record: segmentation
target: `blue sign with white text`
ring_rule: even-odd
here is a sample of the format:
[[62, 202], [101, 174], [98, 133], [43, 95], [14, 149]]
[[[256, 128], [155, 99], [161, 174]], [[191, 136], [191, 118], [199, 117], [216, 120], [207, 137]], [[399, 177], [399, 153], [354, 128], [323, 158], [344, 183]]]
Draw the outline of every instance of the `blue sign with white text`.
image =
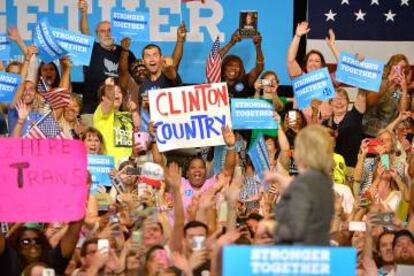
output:
[[309, 106], [310, 106], [312, 99], [327, 100], [335, 96], [335, 90], [333, 86], [332, 81], [327, 68], [326, 67], [307, 74], [305, 74], [292, 80], [292, 84], [294, 92], [298, 107], [301, 110]]
[[253, 166], [257, 175], [261, 181], [263, 184], [264, 182], [264, 173], [270, 169], [269, 155], [267, 150], [267, 146], [265, 142], [264, 138], [262, 134], [261, 134], [256, 138], [255, 142], [249, 147], [248, 154], [253, 164]]
[[0, 33], [0, 61], [6, 61], [10, 59], [10, 50], [11, 48], [10, 43], [8, 39], [8, 37], [6, 33]]
[[85, 65], [89, 66], [94, 42], [94, 37], [57, 28], [52, 28], [52, 32], [54, 37], [61, 47], [67, 51], [68, 55], [75, 66]]
[[343, 52], [342, 51], [339, 58], [339, 62], [337, 66], [336, 76], [336, 80], [343, 83], [360, 88], [375, 92], [378, 92], [381, 84], [384, 67], [384, 62], [370, 59], [365, 59], [362, 61], [357, 60], [353, 55]]
[[47, 19], [43, 17], [39, 22], [34, 29], [33, 42], [38, 48], [39, 54], [40, 59], [46, 63], [48, 63], [60, 58], [66, 55], [67, 51], [60, 46], [57, 41], [53, 35], [51, 27]]
[[114, 159], [112, 156], [88, 154], [88, 171], [90, 172], [92, 179], [92, 184], [95, 185], [99, 184], [101, 185], [108, 186], [112, 186], [112, 183], [109, 174], [114, 167]]
[[[117, 8], [137, 12], [147, 12], [149, 16], [149, 41], [160, 46], [165, 56], [170, 56], [175, 46], [177, 29], [181, 21], [185, 22], [188, 33], [184, 45], [184, 54], [179, 69], [179, 73], [182, 77], [184, 83], [202, 83], [205, 79], [205, 63], [214, 41], [219, 36], [222, 45], [229, 42], [234, 31], [238, 28], [240, 10], [254, 10], [258, 12], [258, 29], [262, 36], [262, 47], [265, 58], [266, 70], [276, 71], [282, 84], [286, 85], [290, 83], [285, 62], [287, 50], [292, 39], [293, 21], [293, 1], [243, 0], [232, 1], [226, 0], [191, 1], [171, 0], [160, 1], [150, 0], [133, 1], [129, 0], [88, 0], [87, 19], [91, 35], [96, 35], [94, 31], [99, 21], [111, 19], [112, 9]], [[18, 26], [20, 33], [28, 46], [32, 38], [32, 29], [40, 18], [47, 16], [53, 26], [59, 28], [79, 33], [81, 14], [78, 7], [78, 0], [57, 1], [47, 0], [29, 1], [1, 0], [0, 5], [0, 32], [6, 32], [8, 26]], [[255, 48], [251, 39], [244, 39], [232, 48], [229, 53], [237, 55], [242, 58], [247, 73], [255, 66]], [[141, 52], [145, 44], [139, 41], [132, 41], [131, 49], [137, 57], [141, 57]], [[82, 67], [72, 67], [72, 80], [79, 81], [82, 77]], [[12, 57], [22, 54], [15, 43], [12, 43]]]
[[11, 103], [15, 94], [17, 89], [19, 86], [21, 82], [21, 76], [16, 74], [9, 73], [3, 72], [0, 71], [0, 102], [3, 103]]
[[113, 9], [111, 16], [111, 30], [114, 37], [120, 39], [127, 37], [134, 41], [149, 41], [149, 17], [147, 12], [140, 12], [130, 11], [119, 9]]
[[356, 275], [356, 249], [351, 247], [318, 247], [274, 246], [225, 246], [223, 254], [223, 276], [243, 275], [244, 276], [259, 276], [282, 275], [286, 276], [295, 275]]
[[231, 107], [232, 129], [276, 129], [277, 125], [273, 117], [273, 105], [264, 100], [250, 99], [231, 99]]

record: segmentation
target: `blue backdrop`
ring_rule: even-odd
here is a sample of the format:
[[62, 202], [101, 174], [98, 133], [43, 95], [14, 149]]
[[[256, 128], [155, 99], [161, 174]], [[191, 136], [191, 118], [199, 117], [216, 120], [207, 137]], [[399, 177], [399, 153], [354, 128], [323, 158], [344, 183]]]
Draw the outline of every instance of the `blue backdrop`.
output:
[[[205, 81], [204, 65], [214, 39], [220, 35], [222, 45], [230, 40], [232, 34], [239, 24], [239, 11], [244, 10], [257, 10], [259, 14], [258, 28], [263, 37], [263, 48], [266, 60], [265, 69], [274, 70], [278, 73], [282, 84], [289, 84], [286, 68], [286, 55], [288, 46], [292, 36], [293, 12], [293, 0], [253, 0], [206, 0], [204, 5], [199, 1], [163, 0], [89, 0], [88, 18], [90, 29], [93, 34], [97, 22], [104, 19], [109, 20], [111, 9], [115, 7], [149, 12], [151, 29], [149, 40], [160, 45], [165, 55], [171, 55], [175, 44], [176, 30], [181, 19], [186, 23], [188, 32], [184, 52], [184, 56], [180, 68], [180, 72], [184, 82], [195, 83]], [[47, 16], [51, 25], [55, 27], [66, 28], [72, 31], [79, 31], [79, 22], [80, 14], [77, 7], [78, 0], [55, 1], [45, 0], [0, 0], [0, 32], [5, 32], [8, 25], [17, 25], [27, 43], [31, 42], [33, 28], [36, 21], [42, 17]], [[251, 40], [243, 40], [234, 47], [230, 53], [240, 55], [245, 62], [246, 70], [250, 70], [254, 66], [255, 58], [255, 50]], [[134, 53], [139, 56], [144, 43], [134, 41], [132, 47]], [[75, 70], [73, 80], [80, 80], [79, 70]], [[13, 44], [12, 56], [21, 54]]]

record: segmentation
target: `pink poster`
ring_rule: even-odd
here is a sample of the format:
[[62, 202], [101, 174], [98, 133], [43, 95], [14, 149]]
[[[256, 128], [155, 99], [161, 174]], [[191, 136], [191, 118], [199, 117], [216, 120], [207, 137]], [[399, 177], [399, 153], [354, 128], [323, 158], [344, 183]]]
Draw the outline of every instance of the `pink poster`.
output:
[[52, 139], [30, 139], [2, 138], [0, 144], [0, 221], [5, 222], [66, 222], [79, 220], [84, 216], [88, 190], [87, 183], [87, 165], [86, 150], [82, 142], [74, 140]]

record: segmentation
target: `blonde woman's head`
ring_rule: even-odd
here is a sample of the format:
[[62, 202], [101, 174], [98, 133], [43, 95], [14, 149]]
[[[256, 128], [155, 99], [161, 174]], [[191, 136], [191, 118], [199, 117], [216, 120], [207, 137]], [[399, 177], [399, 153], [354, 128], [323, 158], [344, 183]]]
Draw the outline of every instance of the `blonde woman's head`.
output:
[[325, 127], [318, 125], [310, 125], [300, 131], [295, 140], [294, 158], [299, 168], [312, 169], [320, 171], [328, 175], [330, 175], [334, 166], [333, 154], [334, 150], [334, 145], [333, 140], [327, 129]]

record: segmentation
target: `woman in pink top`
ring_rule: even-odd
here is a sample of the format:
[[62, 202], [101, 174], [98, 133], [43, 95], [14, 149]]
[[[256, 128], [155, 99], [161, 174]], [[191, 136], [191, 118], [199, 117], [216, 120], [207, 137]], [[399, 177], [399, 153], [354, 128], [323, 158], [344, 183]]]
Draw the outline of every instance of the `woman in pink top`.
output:
[[[288, 72], [291, 79], [298, 77], [303, 74], [309, 73], [316, 70], [326, 67], [325, 59], [321, 52], [317, 50], [312, 50], [307, 53], [301, 65], [299, 65], [296, 59], [297, 54], [301, 37], [307, 34], [310, 30], [309, 23], [305, 21], [298, 24], [296, 30], [296, 32], [289, 47], [288, 51], [287, 62]], [[332, 114], [332, 109], [328, 101], [323, 101], [319, 108], [319, 116], [321, 120], [328, 119]], [[339, 51], [336, 47], [335, 42], [335, 36], [334, 32], [330, 28], [329, 33], [329, 38], [326, 39], [328, 46], [334, 55], [338, 61], [339, 55]], [[303, 111], [308, 122], [310, 122], [312, 114], [312, 110], [311, 107], [307, 107]], [[296, 100], [295, 102], [295, 108], [296, 106]]]
[[[193, 157], [190, 161], [186, 173], [186, 178], [182, 178], [181, 185], [181, 191], [185, 210], [191, 202], [193, 196], [197, 195], [205, 191], [209, 188], [213, 186], [216, 182], [215, 176], [214, 176], [206, 180], [206, 165], [204, 161], [201, 157]], [[236, 161], [236, 153], [235, 148], [236, 138], [232, 130], [227, 126], [223, 130], [222, 134], [227, 147], [227, 152], [224, 165], [221, 173], [226, 176], [231, 177], [233, 173], [235, 167]]]

